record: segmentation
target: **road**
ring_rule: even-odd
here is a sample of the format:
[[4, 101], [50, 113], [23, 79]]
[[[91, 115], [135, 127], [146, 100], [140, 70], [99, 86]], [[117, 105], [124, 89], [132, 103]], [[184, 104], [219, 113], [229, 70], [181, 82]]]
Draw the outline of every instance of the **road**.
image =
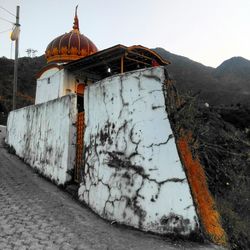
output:
[[3, 139], [5, 135], [5, 128], [0, 125], [0, 139], [1, 143], [0, 152], [0, 250], [15, 249], [21, 250], [24, 249], [58, 249], [62, 250], [67, 249], [99, 250], [135, 250], [140, 249], [147, 250], [160, 250], [165, 249], [169, 250], [184, 249], [201, 249], [203, 250], [222, 249], [213, 245], [193, 243], [181, 241], [173, 242], [166, 238], [144, 233], [130, 228], [105, 221], [74, 199], [68, 193], [36, 174], [33, 169], [26, 165], [15, 155], [9, 154], [3, 143]]

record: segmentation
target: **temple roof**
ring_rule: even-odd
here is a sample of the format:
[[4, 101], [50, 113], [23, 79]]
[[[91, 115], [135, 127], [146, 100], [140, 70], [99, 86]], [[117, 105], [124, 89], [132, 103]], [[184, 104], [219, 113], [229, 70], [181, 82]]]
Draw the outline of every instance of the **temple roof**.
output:
[[142, 46], [138, 45], [127, 47], [121, 44], [114, 46], [78, 60], [64, 65], [64, 68], [68, 70], [75, 75], [82, 77], [86, 77], [91, 80], [96, 81], [100, 80], [111, 75], [118, 74], [138, 69], [151, 67], [158, 66], [162, 66], [170, 64], [170, 62], [164, 59], [154, 51]]

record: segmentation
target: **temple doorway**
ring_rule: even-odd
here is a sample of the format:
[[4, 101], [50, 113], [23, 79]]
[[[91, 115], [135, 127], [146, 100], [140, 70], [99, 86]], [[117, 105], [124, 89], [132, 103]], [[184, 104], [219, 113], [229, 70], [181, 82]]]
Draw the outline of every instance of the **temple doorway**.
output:
[[74, 181], [78, 183], [80, 182], [81, 169], [83, 161], [83, 149], [84, 131], [85, 127], [84, 122], [84, 93], [85, 85], [82, 83], [81, 83], [77, 85], [77, 111], [78, 109], [77, 118], [77, 129], [76, 148], [76, 160], [74, 172]]

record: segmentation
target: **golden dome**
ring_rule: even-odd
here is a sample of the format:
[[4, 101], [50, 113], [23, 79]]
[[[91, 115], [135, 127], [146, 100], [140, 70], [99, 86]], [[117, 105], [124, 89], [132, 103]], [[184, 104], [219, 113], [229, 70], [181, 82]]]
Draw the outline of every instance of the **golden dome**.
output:
[[79, 23], [77, 15], [77, 6], [76, 8], [73, 29], [73, 30], [68, 33], [66, 33], [56, 38], [51, 42], [49, 44], [46, 49], [45, 54], [46, 60], [47, 58], [47, 63], [54, 62], [67, 62], [79, 59], [87, 56], [97, 52], [98, 50], [94, 43], [89, 39], [87, 37], [80, 33], [79, 28]]

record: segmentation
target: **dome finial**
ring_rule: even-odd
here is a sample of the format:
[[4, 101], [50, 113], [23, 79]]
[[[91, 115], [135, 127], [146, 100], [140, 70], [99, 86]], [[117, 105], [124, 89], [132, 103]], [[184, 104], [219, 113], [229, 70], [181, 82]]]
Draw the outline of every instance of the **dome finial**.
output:
[[55, 38], [55, 39], [50, 42], [45, 51], [46, 57], [48, 63], [60, 63], [64, 62], [64, 63], [80, 59], [90, 55], [96, 53], [98, 50], [93, 42], [84, 35], [80, 33], [79, 28], [79, 23], [77, 15], [77, 11], [78, 5], [75, 9], [75, 14], [73, 28], [71, 31]]
[[75, 9], [75, 14], [73, 28], [74, 30], [78, 30], [79, 32], [79, 23], [77, 13], [78, 4]]

